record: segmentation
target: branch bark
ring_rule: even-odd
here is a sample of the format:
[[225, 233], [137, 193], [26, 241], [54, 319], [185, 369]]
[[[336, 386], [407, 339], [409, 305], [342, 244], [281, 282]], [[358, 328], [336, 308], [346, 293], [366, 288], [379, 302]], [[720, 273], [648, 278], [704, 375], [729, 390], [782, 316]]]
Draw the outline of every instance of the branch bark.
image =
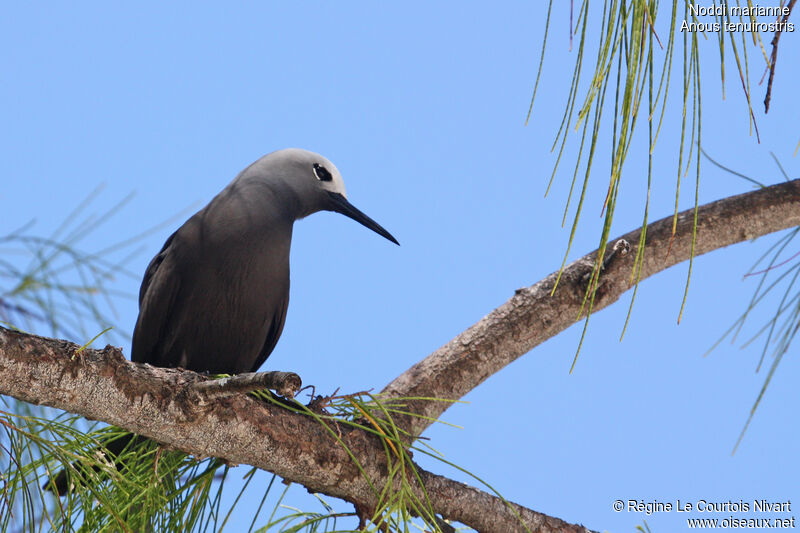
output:
[[[0, 327], [0, 392], [34, 404], [43, 404], [73, 412], [93, 420], [102, 420], [199, 457], [215, 456], [232, 464], [245, 463], [277, 474], [289, 481], [300, 483], [310, 490], [346, 500], [363, 509], [375, 509], [378, 498], [343, 447], [315, 420], [277, 406], [268, 405], [245, 395], [219, 397], [214, 390], [209, 396], [198, 384], [207, 378], [190, 371], [154, 367], [127, 361], [119, 349], [109, 346], [102, 350], [85, 349], [78, 353], [79, 346], [69, 342], [16, 332]], [[421, 477], [436, 490], [426, 487], [426, 494], [436, 512], [447, 518], [461, 521], [482, 532], [524, 531], [516, 517], [520, 515], [531, 532], [585, 532], [589, 530], [514, 504], [508, 505], [498, 498], [463, 484], [419, 469]], [[388, 467], [384, 448], [378, 438], [366, 432], [341, 425], [336, 429], [375, 487], [381, 488], [386, 484]], [[425, 502], [421, 488], [417, 486], [417, 496]]]
[[[315, 491], [341, 498], [367, 509], [375, 507], [377, 497], [348, 455], [324, 427], [311, 419], [276, 406], [269, 406], [243, 395], [209, 398], [197, 384], [204, 378], [191, 372], [129, 363], [116, 348], [81, 351], [72, 343], [15, 332], [0, 327], [0, 392], [31, 403], [45, 404], [113, 424], [200, 457], [215, 456], [232, 463], [246, 463], [272, 472]], [[556, 272], [531, 287], [517, 290], [511, 299], [443, 347], [409, 369], [383, 390], [390, 397], [416, 396], [457, 399], [521, 355], [575, 322], [596, 251], [567, 266], [553, 296]], [[800, 181], [794, 181], [714, 202], [700, 208], [695, 255], [800, 224]], [[513, 504], [513, 511], [500, 499], [458, 482], [420, 470], [420, 474], [434, 510], [446, 518], [457, 520], [484, 532], [520, 531], [517, 513], [532, 532], [588, 530]], [[647, 227], [647, 248], [641, 274], [641, 280], [691, 257], [692, 210], [680, 214], [673, 240], [671, 216]], [[621, 236], [632, 245], [631, 253], [615, 255], [601, 275], [594, 308], [596, 312], [617, 300], [630, 286], [630, 274], [639, 240], [639, 230]], [[376, 487], [386, 482], [387, 463], [383, 445], [374, 435], [340, 426], [341, 437]], [[437, 417], [447, 408], [447, 402], [407, 401], [407, 408], [424, 416]], [[424, 419], [409, 417], [401, 423], [416, 436], [430, 424]]]
[[[553, 273], [530, 287], [519, 289], [509, 300], [452, 340], [410, 368], [385, 387], [381, 394], [392, 397], [459, 399], [486, 379], [538, 345], [572, 325], [578, 320], [586, 288], [586, 275], [591, 271], [597, 251], [594, 251], [568, 265], [562, 274], [556, 292], [552, 294], [558, 273]], [[800, 180], [794, 180], [706, 204], [699, 208], [695, 256], [800, 224]], [[679, 213], [674, 237], [672, 233], [673, 217], [667, 217], [647, 225], [645, 251], [640, 278], [642, 280], [691, 257], [694, 210]], [[632, 287], [631, 274], [640, 240], [641, 228], [609, 242], [606, 258], [616, 242], [623, 239], [631, 245], [631, 250], [624, 256], [617, 254], [601, 275], [593, 309], [597, 312], [618, 300], [621, 295]], [[450, 402], [409, 400], [406, 408], [411, 412], [428, 418], [409, 416], [396, 421], [413, 436], [418, 436], [450, 406]]]

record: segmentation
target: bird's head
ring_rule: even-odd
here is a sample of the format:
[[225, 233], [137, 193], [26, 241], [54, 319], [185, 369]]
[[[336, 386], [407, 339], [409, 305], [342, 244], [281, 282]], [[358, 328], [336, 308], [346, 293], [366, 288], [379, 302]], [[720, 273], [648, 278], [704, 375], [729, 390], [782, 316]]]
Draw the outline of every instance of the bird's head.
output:
[[298, 211], [295, 216], [301, 218], [321, 210], [338, 212], [356, 221], [396, 244], [400, 243], [384, 228], [350, 203], [346, 197], [345, 186], [340, 173], [333, 163], [321, 155], [303, 149], [289, 148], [270, 153], [255, 164], [263, 175], [283, 189], [291, 192], [298, 205]]

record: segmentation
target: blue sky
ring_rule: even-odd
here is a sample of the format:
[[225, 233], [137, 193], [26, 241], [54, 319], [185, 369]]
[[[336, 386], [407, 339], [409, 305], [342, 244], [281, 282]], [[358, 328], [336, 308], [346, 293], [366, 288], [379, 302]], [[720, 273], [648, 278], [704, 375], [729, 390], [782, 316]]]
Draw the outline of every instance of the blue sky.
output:
[[[205, 3], [143, 4], [9, 5], [0, 25], [3, 79], [0, 90], [3, 233], [35, 218], [35, 231], [47, 235], [100, 183], [106, 187], [90, 209], [101, 211], [134, 191], [136, 197], [80, 244], [87, 251], [101, 249], [181, 213], [178, 219], [146, 238], [127, 268], [139, 277], [166, 237], [194, 210], [202, 206], [246, 165], [267, 152], [296, 145], [328, 156], [343, 174], [351, 201], [393, 233], [403, 245], [398, 248], [342, 216], [323, 212], [295, 224], [291, 302], [283, 337], [264, 368], [296, 371], [319, 392], [376, 390], [510, 297], [516, 288], [532, 284], [560, 266], [570, 230], [560, 225], [578, 137], [574, 132], [551, 195], [543, 197], [555, 159], [550, 150], [563, 111], [576, 52], [569, 47], [567, 4], [554, 6], [547, 57], [531, 124], [524, 125], [539, 59], [545, 12], [539, 2], [511, 2], [490, 8], [476, 3], [262, 2], [232, 7]], [[742, 275], [776, 237], [768, 237], [698, 258], [681, 326], [676, 325], [687, 273], [685, 263], [642, 283], [624, 341], [618, 341], [630, 297], [594, 316], [574, 374], [568, 373], [582, 327], [576, 326], [532, 351], [476, 389], [442, 417], [464, 429], [434, 426], [425, 435], [449, 459], [487, 480], [506, 497], [536, 510], [600, 530], [631, 531], [646, 518], [653, 531], [684, 531], [686, 518], [676, 513], [613, 512], [613, 500], [676, 501], [798, 500], [796, 385], [799, 369], [795, 350], [786, 355], [737, 454], [730, 453], [765, 377], [754, 372], [761, 349], [724, 345], [704, 359], [703, 353], [743, 311], [757, 281]], [[763, 115], [762, 57], [756, 47], [747, 48], [760, 142], [750, 133], [744, 98], [729, 50], [723, 101], [716, 38], [703, 41], [703, 148], [726, 165], [770, 184], [782, 180], [769, 151], [796, 177], [798, 50], [796, 33], [782, 37], [770, 115]], [[673, 213], [680, 109], [673, 97], [655, 154], [650, 214], [653, 220]], [[645, 138], [637, 137], [628, 160], [613, 236], [641, 224], [646, 178]], [[571, 259], [597, 247], [608, 160], [607, 147], [601, 149]], [[700, 202], [751, 190], [749, 185], [703, 163]], [[117, 301], [116, 329], [131, 331], [138, 311], [134, 298]], [[693, 205], [694, 175], [682, 184], [681, 210]], [[113, 289], [135, 295], [140, 280], [120, 276]], [[423, 461], [428, 468], [465, 480], [460, 473]], [[754, 333], [770, 315], [762, 311], [747, 331]], [[671, 89], [679, 90], [679, 51]], [[590, 31], [588, 58], [593, 57], [596, 34]], [[694, 517], [728, 518], [722, 513]]]

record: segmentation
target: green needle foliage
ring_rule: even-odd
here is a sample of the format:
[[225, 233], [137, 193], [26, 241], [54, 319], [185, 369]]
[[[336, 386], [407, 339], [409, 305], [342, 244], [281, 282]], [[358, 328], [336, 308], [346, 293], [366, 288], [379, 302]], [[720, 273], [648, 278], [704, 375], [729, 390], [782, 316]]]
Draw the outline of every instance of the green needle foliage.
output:
[[102, 186], [95, 189], [66, 216], [62, 224], [47, 237], [31, 233], [35, 222], [31, 221], [0, 237], [0, 322], [8, 327], [18, 328], [71, 339], [95, 340], [98, 333], [108, 331], [111, 343], [130, 339], [129, 334], [118, 328], [110, 329], [117, 322], [116, 306], [120, 304], [129, 305], [136, 296], [113, 288], [122, 277], [138, 281], [141, 276], [127, 270], [126, 265], [143, 250], [137, 246], [143, 239], [172, 221], [175, 217], [132, 237], [95, 252], [83, 252], [80, 247], [88, 240], [133, 198], [129, 195], [109, 208], [99, 212], [92, 211], [91, 207], [102, 190]]
[[[35, 531], [47, 523], [46, 530], [69, 531], [204, 531], [211, 525], [219, 527], [226, 515], [220, 513], [219, 504], [221, 492], [216, 490], [217, 475], [225, 479], [229, 468], [216, 459], [197, 461], [188, 459], [185, 453], [164, 450], [150, 440], [128, 447], [119, 455], [115, 465], [105, 447], [114, 440], [131, 435], [117, 428], [106, 427], [85, 433], [74, 428], [79, 416], [64, 414], [51, 420], [0, 411], [0, 422], [5, 432], [2, 439], [4, 455], [0, 461], [5, 485], [0, 502], [0, 524], [3, 530]], [[72, 488], [64, 498], [59, 499], [44, 490], [48, 479], [63, 468], [70, 469]], [[201, 500], [205, 505], [194, 505]]]
[[[431, 398], [398, 398], [384, 399], [366, 392], [356, 394], [333, 396], [327, 399], [323, 414], [298, 403], [295, 411], [314, 418], [346, 450], [370, 486], [378, 501], [374, 514], [364, 528], [358, 531], [375, 532], [388, 530], [406, 532], [416, 529], [423, 531], [442, 531], [440, 519], [435, 515], [416, 465], [412, 458], [413, 453], [421, 453], [467, 474], [502, 499], [497, 491], [478, 477], [446, 460], [444, 456], [421, 441], [417, 441], [408, 448], [409, 434], [396, 425], [393, 416], [400, 415], [418, 416], [406, 410], [406, 402], [413, 400], [436, 401], [450, 401]], [[368, 432], [381, 440], [389, 467], [387, 480], [381, 487], [373, 483], [341, 437], [341, 430], [344, 426]], [[328, 518], [342, 516], [332, 511], [324, 516]], [[422, 496], [418, 495], [415, 486], [421, 487]], [[271, 396], [261, 395], [263, 399], [273, 401]], [[315, 522], [324, 518], [315, 516]], [[275, 403], [283, 407], [289, 408], [281, 403]]]
[[[732, 452], [735, 453], [751, 422], [773, 376], [784, 356], [788, 351], [797, 334], [800, 327], [800, 255], [793, 247], [797, 245], [796, 239], [800, 231], [800, 227], [783, 232], [773, 244], [758, 258], [744, 277], [758, 277], [758, 283], [745, 311], [704, 355], [707, 355], [726, 339], [730, 337], [732, 343], [736, 341], [752, 311], [757, 308], [762, 308], [770, 304], [775, 305], [771, 318], [765, 322], [759, 330], [743, 343], [742, 348], [748, 347], [758, 339], [763, 339], [763, 344], [759, 360], [756, 366], [756, 372], [760, 371], [766, 359], [767, 352], [771, 351], [772, 359], [765, 379]], [[717, 167], [750, 183], [757, 187], [765, 187], [759, 181], [722, 165], [703, 152], [703, 155]], [[787, 181], [791, 180], [774, 154], [771, 154], [782, 176]]]
[[[673, 232], [676, 226], [682, 182], [692, 170], [695, 175], [695, 214], [698, 206], [700, 151], [692, 148], [701, 146], [701, 116], [700, 38], [709, 38], [704, 32], [677, 31], [683, 21], [698, 23], [691, 8], [704, 5], [694, 0], [674, 1], [662, 10], [659, 0], [607, 0], [602, 5], [602, 17], [589, 16], [590, 0], [584, 0], [577, 5], [577, 15], [570, 35], [570, 49], [573, 36], [577, 38], [575, 61], [564, 113], [552, 147], [556, 157], [547, 192], [555, 179], [568, 141], [577, 143], [577, 151], [562, 223], [566, 223], [576, 189], [580, 189], [572, 220], [570, 234], [561, 269], [565, 266], [582, 215], [597, 148], [601, 142], [610, 142], [611, 156], [607, 169], [608, 184], [601, 210], [604, 217], [595, 264], [582, 307], [576, 319], [585, 314], [584, 330], [572, 365], [573, 370], [586, 333], [622, 182], [624, 165], [630, 150], [638, 138], [634, 134], [640, 117], [647, 121], [647, 140], [633, 149], [646, 150], [648, 157], [647, 182], [642, 229], [648, 224], [651, 186], [653, 182], [653, 154], [667, 109], [681, 109], [681, 133], [677, 157]], [[717, 34], [724, 96], [726, 49], [732, 51], [753, 128], [757, 132], [752, 106], [748, 70], [747, 35], [724, 30]], [[676, 49], [682, 50], [683, 71], [680, 98], [674, 102], [670, 97], [673, 61]], [[540, 62], [527, 122], [532, 118], [534, 100], [543, 67], [553, 1], [548, 7]], [[630, 280], [635, 286], [631, 306], [635, 298], [644, 257], [646, 235], [643, 230]], [[597, 52], [592, 63], [583, 64], [591, 32], [596, 32]], [[752, 45], [757, 47], [768, 62], [760, 35], [756, 32], [749, 35]], [[662, 40], [657, 33], [657, 23], [665, 18], [669, 21], [669, 30]], [[693, 263], [691, 258], [679, 319], [686, 301]], [[611, 120], [602, 121], [604, 112], [612, 112]], [[573, 130], [580, 133], [578, 140], [568, 134]], [[693, 257], [696, 224], [691, 248]], [[613, 95], [613, 106], [605, 98]], [[589, 82], [581, 82], [587, 74]], [[580, 173], [584, 177], [578, 186]]]
[[[119, 275], [135, 276], [124, 269], [124, 264], [130, 260], [130, 255], [114, 262], [106, 258], [114, 249], [92, 254], [82, 252], [75, 247], [96, 228], [97, 219], [91, 216], [72, 225], [76, 213], [72, 213], [49, 238], [29, 234], [32, 222], [0, 238], [0, 319], [4, 324], [33, 330], [44, 325], [51, 335], [72, 338], [91, 338], [87, 324], [100, 324], [104, 330], [112, 321], [109, 315], [114, 313], [113, 297], [124, 296], [111, 289], [110, 284]], [[107, 220], [108, 213], [100, 216], [100, 221]], [[83, 210], [85, 204], [76, 209]]]
[[[284, 504], [289, 486], [273, 498], [271, 514], [262, 513], [275, 487], [275, 475], [266, 487], [252, 483], [256, 468], [247, 470], [233, 495], [226, 498], [232, 469], [216, 458], [197, 460], [181, 452], [166, 450], [150, 440], [134, 441], [114, 459], [106, 447], [116, 439], [129, 437], [130, 433], [114, 427], [91, 427], [88, 432], [76, 427], [86, 422], [75, 415], [63, 413], [51, 419], [0, 411], [2, 457], [0, 461], [3, 489], [0, 495], [0, 525], [3, 530], [30, 531], [223, 531], [247, 490], [255, 493], [262, 501], [252, 518], [250, 531], [310, 532], [355, 531], [355, 513], [338, 511], [320, 495], [315, 495], [322, 511], [301, 510]], [[393, 422], [393, 416], [407, 413], [404, 399], [382, 400], [368, 393], [331, 397], [322, 413], [295, 402], [293, 407], [274, 401], [269, 393], [254, 393], [260, 398], [314, 419], [326, 429], [334, 440], [347, 449], [340, 435], [344, 427], [356, 428], [372, 434], [382, 441], [389, 468], [387, 480], [381, 485], [368, 478], [352, 452], [347, 451], [372, 488], [378, 502], [375, 511], [361, 531], [442, 531], [442, 522], [435, 514], [424, 488], [416, 465], [412, 459], [412, 453], [421, 453], [468, 474], [466, 470], [446, 461], [441, 454], [423, 444], [407, 447], [407, 435]], [[71, 489], [65, 497], [58, 498], [45, 490], [50, 478], [65, 467], [70, 471]], [[498, 493], [477, 477], [471, 476], [493, 492]]]

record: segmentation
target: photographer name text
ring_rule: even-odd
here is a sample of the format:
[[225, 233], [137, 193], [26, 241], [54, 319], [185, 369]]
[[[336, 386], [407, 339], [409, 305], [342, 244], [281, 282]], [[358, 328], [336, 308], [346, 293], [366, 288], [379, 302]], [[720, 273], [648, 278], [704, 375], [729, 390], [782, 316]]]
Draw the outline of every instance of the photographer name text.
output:
[[736, 501], [710, 501], [702, 499], [691, 501], [684, 501], [680, 500], [664, 502], [656, 500], [650, 501], [629, 499], [626, 503], [626, 510], [630, 512], [639, 512], [648, 515], [662, 512], [666, 513], [673, 512], [743, 513], [755, 512], [760, 513], [791, 513], [791, 501], [772, 501], [764, 499], [760, 499], [749, 501], [740, 500]]

